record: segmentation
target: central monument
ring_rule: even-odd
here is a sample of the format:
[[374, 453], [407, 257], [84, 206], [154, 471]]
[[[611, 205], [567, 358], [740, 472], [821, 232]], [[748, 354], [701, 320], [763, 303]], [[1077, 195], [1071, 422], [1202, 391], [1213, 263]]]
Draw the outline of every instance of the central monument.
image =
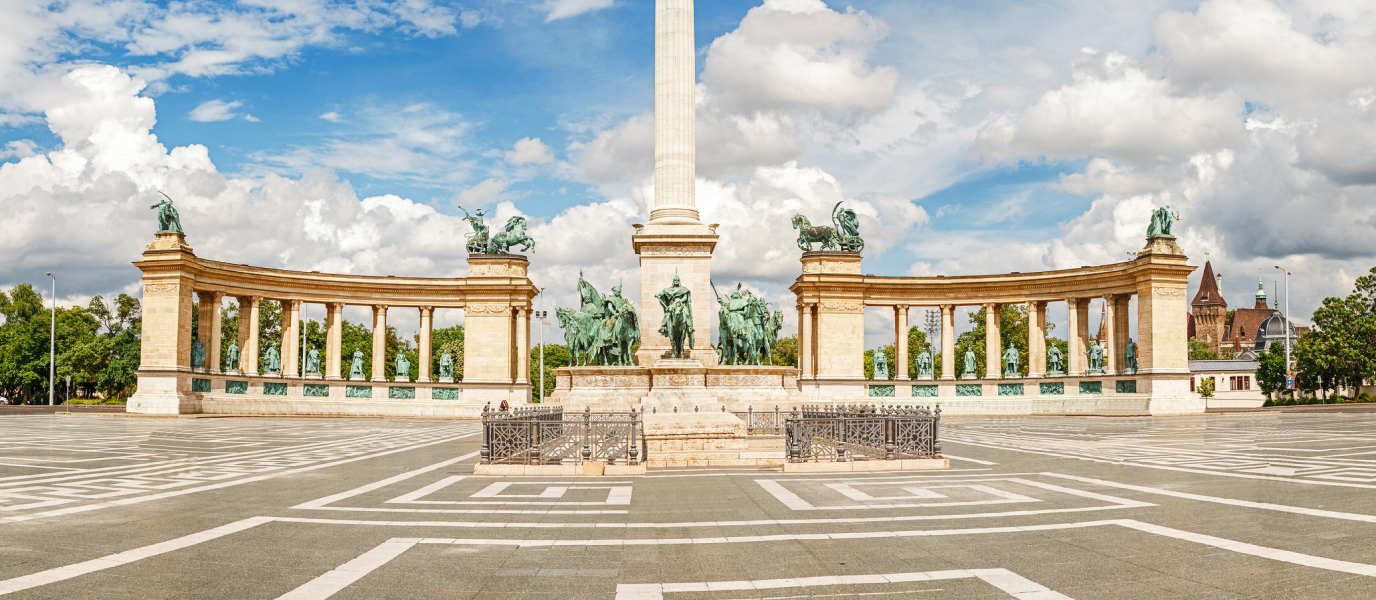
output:
[[642, 321], [648, 325], [641, 328], [641, 344], [636, 356], [636, 364], [647, 367], [671, 353], [671, 340], [659, 331], [664, 315], [657, 293], [673, 285], [676, 278], [690, 293], [694, 348], [684, 347], [684, 357], [700, 360], [704, 366], [714, 366], [717, 361], [716, 353], [709, 349], [711, 315], [710, 260], [718, 238], [714, 225], [706, 225], [700, 219], [695, 204], [695, 55], [693, 0], [656, 0], [655, 83], [655, 145], [654, 198], [649, 222], [637, 227], [631, 242], [641, 265], [641, 301]]

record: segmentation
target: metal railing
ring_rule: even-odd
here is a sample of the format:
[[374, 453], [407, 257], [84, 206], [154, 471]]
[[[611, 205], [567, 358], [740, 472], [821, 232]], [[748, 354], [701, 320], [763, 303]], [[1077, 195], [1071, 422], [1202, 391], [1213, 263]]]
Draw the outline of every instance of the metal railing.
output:
[[920, 406], [841, 405], [837, 406], [805, 406], [789, 413], [785, 422], [786, 448], [789, 462], [831, 462], [934, 458], [939, 456], [941, 449], [938, 437], [938, 428], [941, 410], [938, 405], [934, 410]]
[[638, 465], [648, 457], [641, 416], [633, 409], [628, 412], [592, 412], [589, 407], [580, 413], [565, 414], [562, 407], [535, 407], [493, 411], [489, 403], [482, 411], [483, 436], [480, 457], [481, 464], [515, 464], [538, 465], [577, 464], [594, 461]]
[[742, 419], [747, 428], [747, 435], [782, 435], [784, 431], [784, 419], [788, 416], [788, 412], [780, 412], [779, 406], [775, 405], [772, 411], [766, 410], [754, 411], [753, 406], [748, 406], [746, 412], [733, 412], [734, 415]]

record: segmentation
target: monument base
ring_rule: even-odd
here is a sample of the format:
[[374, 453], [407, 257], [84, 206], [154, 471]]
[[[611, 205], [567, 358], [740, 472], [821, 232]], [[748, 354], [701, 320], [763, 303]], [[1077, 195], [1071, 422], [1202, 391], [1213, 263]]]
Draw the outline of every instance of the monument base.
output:
[[554, 371], [556, 389], [544, 402], [574, 407], [592, 406], [596, 410], [627, 410], [632, 407], [649, 412], [671, 412], [674, 406], [690, 412], [695, 406], [702, 411], [719, 411], [724, 407], [730, 411], [744, 412], [749, 407], [797, 404], [803, 400], [798, 384], [798, 369], [791, 367], [767, 366], [705, 366], [693, 359], [659, 359], [651, 367], [562, 367]]

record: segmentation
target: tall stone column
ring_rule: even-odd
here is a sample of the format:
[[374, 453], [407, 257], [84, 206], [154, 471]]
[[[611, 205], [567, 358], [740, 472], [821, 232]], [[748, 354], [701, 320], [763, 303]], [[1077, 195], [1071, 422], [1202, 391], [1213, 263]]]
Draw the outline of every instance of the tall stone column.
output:
[[525, 308], [518, 308], [515, 312], [515, 324], [516, 330], [514, 339], [516, 346], [515, 353], [517, 362], [515, 372], [515, 379], [517, 384], [528, 384], [530, 371], [530, 310]]
[[342, 355], [342, 315], [345, 304], [341, 303], [329, 303], [326, 305], [327, 311], [327, 366], [325, 375], [326, 379], [335, 380], [341, 379]]
[[372, 359], [372, 368], [371, 381], [378, 382], [385, 382], [386, 348], [387, 327], [386, 323], [387, 305], [373, 305]]
[[718, 238], [714, 227], [701, 223], [695, 203], [695, 50], [692, 0], [656, 0], [655, 83], [655, 156], [654, 199], [649, 223], [638, 227], [632, 238], [633, 248], [641, 260], [641, 347], [636, 356], [637, 364], [649, 366], [669, 349], [669, 340], [658, 333], [663, 317], [663, 310], [655, 296], [661, 290], [670, 286], [676, 275], [691, 293], [694, 334], [692, 357], [709, 366], [716, 365], [717, 356], [709, 347], [712, 339], [711, 320], [714, 310], [709, 261]]
[[1067, 362], [1067, 375], [1078, 377], [1084, 376], [1085, 372], [1086, 351], [1088, 346], [1088, 328], [1087, 299], [1079, 298], [1067, 298], [1069, 313], [1068, 351]]
[[196, 292], [197, 308], [200, 315], [198, 326], [193, 338], [205, 343], [206, 359], [201, 367], [208, 371], [209, 367], [209, 357], [211, 350], [208, 343], [211, 333], [211, 319], [204, 318], [207, 312], [211, 312], [210, 309], [214, 296], [214, 292]]
[[1002, 375], [1002, 352], [1000, 327], [1001, 304], [989, 303], [984, 305], [986, 313], [986, 379], [1000, 379]]
[[207, 373], [218, 373], [220, 365], [220, 348], [221, 326], [219, 306], [222, 302], [223, 293], [210, 291], [208, 292], [198, 292], [199, 318], [198, 337], [200, 341], [204, 343], [205, 358], [202, 366]]
[[418, 345], [418, 375], [417, 382], [431, 382], [432, 346], [432, 335], [433, 325], [432, 321], [433, 307], [419, 307], [420, 321]]
[[1113, 351], [1119, 362], [1120, 373], [1127, 365], [1121, 363], [1129, 341], [1130, 329], [1130, 308], [1131, 294], [1121, 294], [1116, 296], [1117, 305], [1113, 322], [1115, 346]]
[[238, 297], [239, 307], [239, 337], [240, 361], [239, 368], [240, 372], [246, 375], [258, 375], [259, 339], [259, 326], [260, 310], [262, 298], [257, 296]]
[[808, 304], [799, 304], [798, 331], [798, 364], [800, 372], [800, 379], [809, 379], [813, 377], [812, 362], [812, 306]]
[[301, 300], [282, 300], [283, 310], [282, 344], [283, 348], [281, 353], [283, 377], [301, 377], [299, 361], [300, 351], [300, 339], [301, 333], [300, 320]]
[[896, 354], [894, 380], [910, 380], [909, 372], [908, 347], [908, 305], [896, 305], [895, 310], [895, 326], [896, 338], [895, 342]]
[[1114, 350], [1117, 346], [1116, 337], [1117, 304], [1115, 295], [1109, 294], [1104, 296], [1104, 312], [1103, 317], [1105, 321], [1103, 327], [1105, 339], [1099, 342], [1104, 352], [1104, 373], [1109, 376], [1117, 374], [1120, 356], [1115, 356]]
[[1033, 301], [1028, 303], [1029, 315], [1029, 332], [1028, 347], [1029, 353], [1028, 378], [1034, 378], [1044, 377], [1046, 372], [1046, 311], [1047, 303], [1043, 301]]
[[941, 349], [942, 363], [940, 379], [945, 380], [955, 380], [955, 345], [954, 322], [954, 305], [941, 305]]

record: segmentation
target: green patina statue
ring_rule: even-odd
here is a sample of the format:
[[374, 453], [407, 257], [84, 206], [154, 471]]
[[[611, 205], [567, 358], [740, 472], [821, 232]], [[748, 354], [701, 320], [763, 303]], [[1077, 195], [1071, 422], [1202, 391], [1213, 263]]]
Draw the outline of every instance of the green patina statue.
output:
[[655, 294], [663, 309], [664, 318], [658, 332], [669, 339], [671, 344], [671, 353], [673, 358], [687, 358], [684, 347], [685, 339], [689, 350], [695, 346], [691, 299], [691, 290], [681, 285], [679, 275], [676, 273], [671, 286]]
[[1063, 357], [1058, 347], [1052, 345], [1048, 350], [1048, 356], [1047, 360], [1048, 370], [1048, 374], [1060, 375], [1064, 372]]
[[973, 349], [968, 348], [964, 358], [964, 369], [963, 374], [973, 376], [976, 374], [976, 356]]
[[882, 350], [874, 350], [873, 359], [873, 380], [888, 380], [889, 376], [886, 356]]
[[453, 360], [449, 352], [446, 349], [442, 354], [439, 360], [439, 377], [451, 379], [453, 378]]
[[237, 340], [232, 340], [226, 354], [224, 369], [227, 371], [236, 371], [239, 369], [240, 355], [240, 351], [237, 345]]
[[1087, 371], [1101, 373], [1104, 371], [1104, 349], [1096, 340], [1091, 342], [1089, 349], [1085, 353], [1089, 358], [1089, 367]]
[[555, 309], [561, 327], [565, 329], [565, 336], [574, 366], [585, 366], [596, 363], [606, 366], [628, 366], [633, 364], [633, 350], [640, 337], [637, 311], [633, 305], [621, 295], [622, 286], [618, 284], [612, 288], [612, 294], [604, 296], [585, 280], [580, 270], [580, 278], [577, 285], [579, 291], [581, 304], [579, 309], [565, 308]]
[[1123, 363], [1123, 374], [1128, 375], [1135, 375], [1138, 367], [1137, 350], [1137, 345], [1130, 337], [1125, 349]]
[[929, 378], [933, 376], [933, 359], [929, 350], [925, 348], [915, 359], [917, 374], [919, 378], [925, 377]]
[[783, 310], [771, 312], [766, 301], [761, 298], [755, 298], [751, 292], [738, 283], [737, 289], [726, 299], [722, 298], [713, 284], [713, 290], [719, 303], [719, 335], [717, 349], [719, 364], [746, 364], [751, 365], [772, 364], [772, 348], [778, 340], [778, 333], [782, 326]]
[[319, 351], [314, 347], [310, 347], [308, 353], [305, 367], [308, 374], [321, 374], [321, 359]]
[[474, 231], [467, 235], [466, 249], [471, 254], [508, 254], [512, 246], [521, 246], [521, 251], [528, 251], [534, 248], [536, 242], [526, 234], [527, 220], [522, 216], [514, 216], [508, 219], [504, 230], [491, 234], [483, 218], [488, 214], [479, 208], [474, 216], [459, 206], [465, 213], [465, 217]]
[[1153, 212], [1147, 233], [1147, 238], [1158, 237], [1174, 238], [1171, 232], [1173, 220], [1179, 220], [1179, 213], [1171, 213], [1169, 205], [1153, 210]]
[[280, 373], [281, 369], [281, 358], [279, 350], [274, 346], [268, 348], [268, 350], [265, 356], [265, 373]]
[[403, 382], [410, 382], [410, 363], [404, 353], [400, 352], [396, 355], [394, 381]]
[[353, 355], [352, 360], [349, 377], [351, 379], [363, 377], [363, 361], [364, 355], [362, 349], [356, 349]]
[[203, 368], [205, 356], [205, 344], [198, 339], [193, 339], [191, 347], [191, 365], [193, 369], [199, 369]]
[[180, 222], [179, 215], [172, 202], [171, 198], [164, 193], [158, 192], [166, 198], [157, 204], [150, 206], [150, 209], [156, 209], [159, 225], [159, 229], [157, 233], [184, 233]]
[[1004, 377], [1011, 378], [1016, 378], [1020, 376], [1019, 364], [1020, 358], [1018, 350], [1014, 347], [1010, 346], [1004, 354], [1003, 359], [1005, 364]]
[[833, 227], [825, 226], [813, 226], [805, 215], [795, 214], [792, 220], [793, 227], [799, 230], [798, 247], [805, 252], [811, 252], [813, 243], [820, 243], [822, 250], [838, 249], [847, 252], [860, 252], [864, 246], [864, 242], [859, 233], [858, 217], [854, 211], [848, 208], [841, 208], [839, 201], [832, 210]]

